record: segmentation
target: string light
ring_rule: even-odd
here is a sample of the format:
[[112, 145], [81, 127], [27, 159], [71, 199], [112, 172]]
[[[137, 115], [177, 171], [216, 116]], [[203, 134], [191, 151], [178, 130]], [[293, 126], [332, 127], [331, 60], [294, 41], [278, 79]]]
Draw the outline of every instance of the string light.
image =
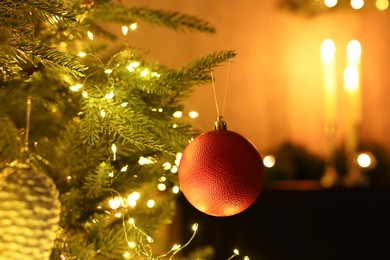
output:
[[151, 156], [145, 157], [141, 156], [138, 161], [139, 165], [153, 164], [157, 162], [157, 160]]
[[181, 246], [180, 244], [177, 244], [173, 245], [173, 246], [171, 250], [174, 251], [178, 250]]
[[81, 51], [82, 52], [80, 52], [76, 55], [80, 57], [84, 57], [88, 54], [86, 53]]
[[93, 33], [89, 31], [87, 31], [87, 35], [90, 40], [92, 41], [94, 38]]
[[103, 119], [106, 115], [106, 114], [105, 110], [101, 110], [100, 113], [101, 117], [103, 117]]
[[84, 85], [77, 83], [79, 84], [76, 84], [72, 86], [69, 87], [70, 90], [76, 92], [80, 90], [83, 86]]
[[234, 249], [233, 252], [233, 253], [235, 253], [226, 260], [230, 260], [239, 255], [239, 253], [238, 249]]
[[178, 168], [175, 164], [171, 169], [172, 174], [173, 173], [177, 173], [178, 172]]
[[123, 255], [123, 257], [129, 259], [131, 255], [130, 254], [129, 252], [125, 252]]
[[112, 73], [112, 69], [105, 69], [104, 73], [105, 72], [107, 74], [111, 74]]
[[111, 147], [111, 149], [113, 153], [113, 161], [117, 160], [116, 159], [116, 156], [117, 148], [115, 144], [112, 144]]
[[122, 206], [123, 207], [125, 206], [123, 198], [119, 197], [115, 197], [109, 200], [109, 206], [110, 208], [115, 210]]
[[324, 0], [324, 4], [328, 7], [331, 8], [337, 5], [338, 1], [336, 0]]
[[129, 240], [128, 245], [130, 248], [135, 248], [136, 244], [135, 242], [131, 241], [130, 242]]
[[114, 173], [113, 172], [109, 172], [111, 173], [108, 173], [108, 176], [112, 178], [114, 177]]
[[183, 113], [182, 111], [176, 111], [173, 113], [173, 117], [177, 118], [181, 118]]
[[170, 162], [166, 162], [162, 164], [162, 166], [164, 170], [167, 170], [171, 169], [172, 166]]
[[189, 111], [189, 117], [193, 119], [194, 119], [198, 117], [199, 117], [199, 113], [195, 111], [191, 111], [190, 113]]
[[179, 125], [175, 123], [176, 124], [174, 124], [171, 126], [175, 129], [179, 127]]
[[147, 201], [147, 207], [149, 208], [153, 208], [155, 205], [155, 201], [152, 199], [151, 199]]
[[180, 164], [181, 159], [182, 157], [182, 153], [180, 152], [176, 154], [175, 163], [175, 165], [179, 166]]
[[163, 191], [167, 190], [166, 189], [166, 185], [164, 183], [161, 183], [157, 184], [157, 186], [158, 190]]
[[125, 67], [131, 72], [134, 72], [135, 70], [135, 68], [139, 67], [140, 63], [136, 61], [133, 61], [135, 62], [131, 62], [128, 66]]
[[114, 93], [112, 90], [111, 92], [105, 95], [105, 98], [108, 100], [113, 98], [114, 97]]
[[175, 194], [178, 194], [180, 190], [181, 189], [177, 186], [175, 186], [172, 188], [172, 192]]
[[83, 91], [82, 94], [83, 97], [86, 98], [88, 97], [88, 93], [85, 91]]
[[142, 77], [146, 77], [149, 73], [149, 70], [148, 69], [144, 69], [140, 74]]
[[127, 107], [128, 103], [129, 102], [124, 102], [120, 105], [123, 107]]
[[128, 168], [128, 165], [124, 165], [126, 166], [122, 167], [120, 171], [122, 172], [126, 172]]
[[386, 10], [389, 6], [389, 1], [387, 0], [377, 0], [375, 4], [377, 5], [375, 6], [379, 9], [378, 10], [382, 11]]
[[351, 0], [351, 2], [350, 3], [352, 8], [357, 10], [362, 8], [364, 5], [364, 0]]
[[133, 31], [137, 29], [138, 27], [138, 23], [133, 23], [131, 24], [130, 24], [129, 28]]
[[263, 160], [264, 166], [268, 168], [272, 168], [275, 165], [276, 161], [275, 157], [272, 155], [268, 155], [264, 157]]
[[134, 218], [129, 218], [128, 222], [131, 224], [135, 224], [135, 222]]
[[129, 28], [127, 27], [129, 26], [122, 26], [121, 30], [122, 28], [122, 34], [125, 36], [127, 36]]
[[160, 74], [156, 72], [152, 72], [152, 76], [155, 77], [159, 78], [162, 76]]
[[158, 112], [161, 112], [159, 113], [163, 112], [163, 108], [158, 108]]

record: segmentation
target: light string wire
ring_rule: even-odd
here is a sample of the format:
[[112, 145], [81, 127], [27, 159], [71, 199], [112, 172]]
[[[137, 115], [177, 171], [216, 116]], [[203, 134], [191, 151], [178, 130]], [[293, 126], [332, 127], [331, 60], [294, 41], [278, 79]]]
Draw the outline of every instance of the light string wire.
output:
[[210, 72], [212, 84], [213, 91], [214, 97], [214, 101], [216, 106], [217, 116], [223, 116], [225, 111], [227, 97], [228, 89], [230, 66], [230, 64], [231, 62], [229, 58], [227, 69], [226, 77], [224, 94], [222, 108], [222, 113], [220, 113], [217, 95], [213, 71], [211, 70]]
[[22, 149], [22, 151], [27, 152], [29, 151], [29, 136], [31, 120], [31, 97], [30, 92], [27, 97], [26, 106], [26, 124], [24, 140], [24, 146]]

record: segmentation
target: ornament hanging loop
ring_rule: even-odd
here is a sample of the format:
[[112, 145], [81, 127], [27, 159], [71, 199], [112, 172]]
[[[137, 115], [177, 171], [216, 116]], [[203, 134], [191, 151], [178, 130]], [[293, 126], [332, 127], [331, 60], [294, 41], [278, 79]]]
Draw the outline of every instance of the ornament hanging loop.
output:
[[224, 121], [222, 116], [218, 116], [217, 119], [217, 120], [214, 124], [215, 130], [227, 130], [227, 125], [226, 121]]

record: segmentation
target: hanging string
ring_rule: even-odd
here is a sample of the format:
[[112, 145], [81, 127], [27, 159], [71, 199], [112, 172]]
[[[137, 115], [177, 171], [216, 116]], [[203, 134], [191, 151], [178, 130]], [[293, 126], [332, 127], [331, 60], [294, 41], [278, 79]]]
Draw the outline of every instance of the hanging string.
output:
[[214, 79], [213, 73], [211, 70], [211, 77], [213, 90], [214, 96], [215, 105], [216, 105], [217, 116], [221, 116], [219, 111], [219, 107], [216, 93], [216, 89]]
[[229, 78], [230, 64], [230, 58], [228, 61], [226, 76], [225, 87], [224, 99], [223, 102], [222, 112], [222, 116], [224, 115], [225, 107], [226, 106], [227, 94]]
[[225, 110], [227, 97], [228, 84], [230, 67], [230, 60], [229, 58], [228, 64], [226, 78], [224, 95], [222, 109], [222, 114], [220, 113], [217, 96], [216, 91], [215, 83], [214, 78], [213, 71], [210, 72], [211, 74], [212, 88], [213, 86], [214, 99], [216, 107], [217, 114], [218, 118], [219, 116], [223, 116]]
[[26, 126], [24, 140], [24, 146], [21, 151], [28, 152], [29, 148], [29, 138], [31, 114], [31, 98], [30, 93], [27, 97], [26, 110]]

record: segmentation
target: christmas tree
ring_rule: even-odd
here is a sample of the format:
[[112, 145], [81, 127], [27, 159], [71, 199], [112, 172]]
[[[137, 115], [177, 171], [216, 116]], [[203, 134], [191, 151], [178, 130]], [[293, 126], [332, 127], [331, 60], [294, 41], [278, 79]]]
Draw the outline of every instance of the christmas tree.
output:
[[209, 54], [177, 69], [171, 69], [148, 58], [140, 47], [124, 41], [123, 48], [104, 58], [105, 42], [114, 41], [117, 35], [104, 25], [114, 22], [125, 36], [137, 27], [137, 22], [147, 22], [180, 31], [194, 31], [213, 34], [216, 30], [207, 22], [192, 16], [169, 11], [138, 7], [125, 7], [117, 0], [3, 0], [0, 4], [0, 141], [0, 229], [3, 235], [0, 241], [0, 259], [101, 259], [166, 259], [177, 255], [183, 246], [175, 246], [165, 254], [153, 255], [152, 236], [158, 228], [171, 221], [174, 213], [176, 195], [179, 191], [176, 172], [180, 153], [196, 133], [188, 119], [182, 116], [183, 100], [195, 86], [209, 82], [212, 68], [234, 57], [234, 51], [222, 51]]

